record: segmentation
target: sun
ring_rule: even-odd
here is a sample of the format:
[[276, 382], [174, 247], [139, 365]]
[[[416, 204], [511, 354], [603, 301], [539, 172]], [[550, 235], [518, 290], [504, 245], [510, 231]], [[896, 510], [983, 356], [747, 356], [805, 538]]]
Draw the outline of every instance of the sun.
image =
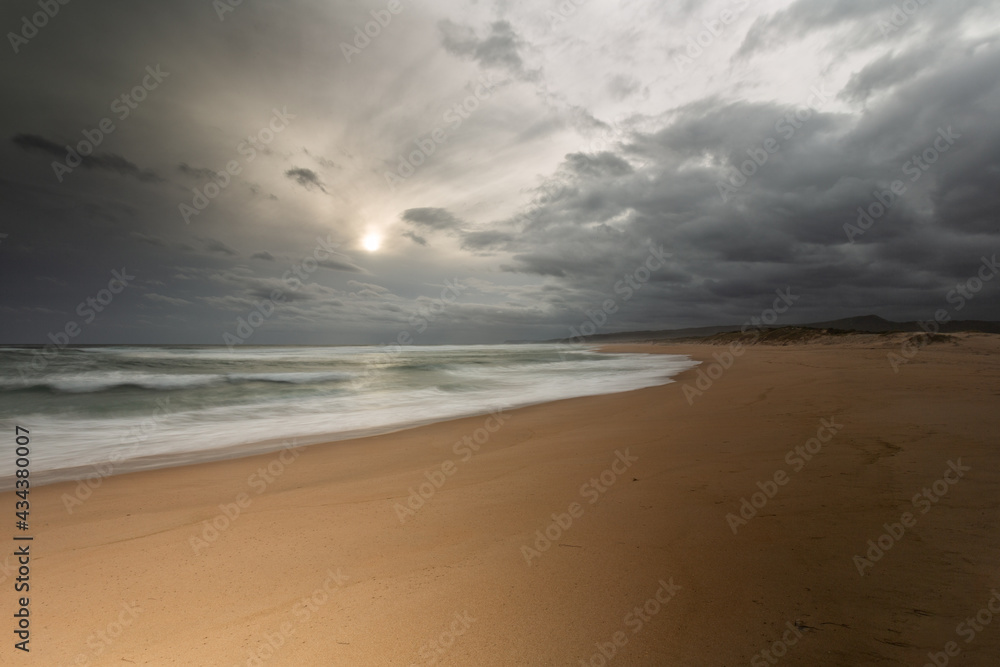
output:
[[382, 238], [378, 233], [371, 233], [362, 238], [362, 247], [369, 252], [375, 252], [381, 247]]

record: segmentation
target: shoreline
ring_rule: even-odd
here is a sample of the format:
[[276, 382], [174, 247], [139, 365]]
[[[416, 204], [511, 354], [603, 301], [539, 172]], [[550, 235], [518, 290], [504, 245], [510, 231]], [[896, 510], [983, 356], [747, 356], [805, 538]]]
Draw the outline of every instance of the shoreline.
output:
[[[304, 447], [321, 446], [391, 434], [440, 423], [489, 415], [499, 411], [509, 411], [566, 400], [641, 390], [649, 386], [603, 393], [548, 399], [473, 411], [469, 413], [430, 418], [385, 426], [377, 426], [336, 433], [299, 437], [283, 436], [207, 449], [171, 452], [103, 461], [31, 473], [37, 487], [66, 482], [79, 482], [86, 479], [103, 478], [161, 469], [201, 465], [207, 463], [260, 456], [290, 447]], [[0, 475], [0, 493], [13, 491], [16, 477]], [[607, 346], [595, 345], [580, 346], [595, 352], [600, 352]], [[681, 371], [660, 385], [669, 384], [686, 371]], [[649, 351], [636, 351], [641, 354], [651, 354]], [[679, 356], [689, 356], [677, 353], [670, 353]]]
[[[955, 626], [986, 604], [996, 586], [995, 554], [1000, 547], [995, 508], [1000, 506], [1000, 458], [995, 451], [995, 396], [1000, 393], [1000, 342], [973, 336], [923, 349], [897, 374], [885, 362], [889, 347], [830, 345], [751, 346], [709, 389], [689, 403], [682, 388], [698, 376], [694, 368], [664, 386], [542, 403], [511, 411], [501, 425], [473, 416], [326, 446], [109, 477], [69, 514], [61, 499], [73, 486], [64, 482], [31, 490], [39, 591], [33, 595], [33, 647], [48, 664], [182, 664], [285, 664], [426, 665], [444, 633], [452, 632], [440, 664], [579, 664], [619, 637], [614, 665], [747, 664], [767, 651], [786, 651], [785, 664], [921, 664], [956, 637]], [[860, 576], [854, 560], [908, 509], [917, 521]], [[939, 479], [958, 457], [971, 469], [923, 515], [910, 498]], [[727, 519], [782, 470], [789, 479], [735, 533]], [[958, 638], [967, 665], [1000, 653], [1000, 633], [988, 628], [968, 644]], [[843, 427], [796, 471], [786, 453], [806, 446], [830, 417]], [[708, 362], [725, 347], [687, 344], [643, 346], [649, 352], [683, 353]], [[137, 611], [109, 643], [95, 638], [124, 615], [123, 604]], [[412, 515], [398, 512], [417, 493]]]

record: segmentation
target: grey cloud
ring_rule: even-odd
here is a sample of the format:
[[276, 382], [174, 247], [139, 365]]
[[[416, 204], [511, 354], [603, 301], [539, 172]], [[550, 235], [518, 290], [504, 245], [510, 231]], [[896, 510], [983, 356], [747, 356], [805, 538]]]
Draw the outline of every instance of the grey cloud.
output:
[[[920, 25], [930, 26], [932, 40], [953, 35], [956, 28], [970, 13], [982, 9], [984, 4], [977, 0], [954, 0], [948, 3], [941, 3], [930, 0], [905, 4], [894, 0], [834, 0], [827, 2], [820, 0], [797, 0], [788, 6], [769, 15], [758, 18], [751, 27], [733, 58], [740, 61], [797, 39], [814, 38], [813, 33], [832, 28], [841, 28], [841, 33], [831, 45], [834, 52], [841, 52], [848, 48], [868, 48], [873, 46], [894, 45], [912, 35]], [[983, 20], [992, 20], [988, 14]]]
[[218, 240], [210, 238], [202, 238], [201, 240], [206, 250], [231, 256], [236, 256], [240, 254], [237, 251], [224, 243]]
[[[752, 308], [752, 303], [786, 284], [809, 293], [816, 304], [825, 302], [834, 291], [860, 309], [874, 309], [887, 298], [899, 300], [906, 291], [946, 285], [964, 275], [977, 260], [975, 235], [962, 239], [954, 234], [998, 235], [989, 213], [1000, 205], [996, 184], [1000, 131], [988, 120], [988, 109], [1000, 102], [1000, 84], [984, 85], [986, 70], [1000, 66], [1000, 47], [981, 49], [976, 61], [953, 58], [919, 79], [904, 79], [893, 84], [896, 97], [864, 111], [857, 117], [815, 112], [787, 139], [774, 126], [790, 109], [771, 104], [690, 105], [665, 116], [662, 129], [651, 134], [633, 134], [621, 150], [641, 149], [650, 163], [640, 174], [621, 169], [589, 169], [588, 156], [570, 154], [560, 169], [562, 185], [557, 195], [535, 204], [525, 226], [518, 216], [493, 223], [492, 239], [502, 238], [501, 248], [513, 253], [501, 270], [536, 275], [604, 290], [642, 262], [642, 244], [650, 240], [673, 253], [666, 266], [655, 272], [636, 298], [637, 307], [648, 308], [658, 300], [678, 304], [678, 312], [694, 312], [688, 304], [727, 301], [730, 307]], [[931, 146], [952, 118], [965, 137], [940, 157], [940, 167], [927, 168], [916, 182], [907, 181], [908, 192], [853, 246], [843, 230], [892, 180], [903, 178], [902, 165]], [[738, 171], [752, 149], [771, 136], [780, 139], [780, 149], [735, 192], [733, 201], [723, 203], [716, 186]], [[898, 102], [923, 99], [923, 105]]]
[[[152, 170], [144, 170], [120, 155], [110, 153], [95, 153], [91, 155], [80, 155], [80, 166], [86, 169], [93, 169], [106, 171], [133, 178], [143, 182], [156, 182], [162, 180]], [[43, 153], [58, 158], [64, 165], [68, 151], [65, 147], [38, 135], [20, 133], [15, 135], [11, 139], [12, 143], [23, 150]]]
[[622, 74], [616, 74], [608, 80], [607, 87], [610, 93], [616, 98], [620, 100], [627, 98], [639, 92], [642, 88], [641, 83], [633, 77]]
[[904, 83], [925, 70], [925, 55], [914, 49], [905, 55], [890, 53], [867, 65], [861, 70], [853, 75], [839, 96], [852, 101], [865, 101], [875, 92], [888, 89], [894, 86]]
[[140, 232], [131, 232], [129, 236], [143, 243], [157, 247], [165, 247], [166, 244], [162, 238], [144, 234]]
[[526, 70], [520, 51], [525, 44], [508, 21], [496, 21], [490, 24], [486, 37], [480, 38], [471, 27], [454, 23], [446, 18], [438, 24], [442, 37], [442, 44], [447, 51], [457, 56], [470, 58], [483, 66], [504, 69], [517, 78], [528, 80], [537, 80], [540, 72]]
[[[584, 6], [564, 23], [543, 26], [546, 10], [515, 3], [467, 3], [458, 15], [436, 3], [415, 3], [405, 11], [411, 31], [395, 24], [348, 64], [338, 46], [371, 8], [339, 3], [245, 3], [220, 23], [200, 0], [153, 4], [93, 1], [71, 21], [54, 20], [22, 56], [0, 60], [11, 100], [0, 112], [8, 141], [0, 143], [0, 218], [3, 222], [1, 302], [8, 313], [5, 340], [40, 342], [124, 263], [142, 270], [135, 292], [127, 291], [78, 339], [82, 342], [219, 342], [219, 333], [278, 289], [289, 295], [255, 339], [265, 343], [386, 341], [407, 326], [407, 314], [436, 298], [446, 277], [476, 285], [432, 325], [421, 342], [472, 342], [560, 335], [594, 305], [614, 296], [622, 307], [608, 327], [620, 329], [741, 322], [774, 300], [774, 289], [790, 286], [802, 295], [788, 321], [827, 320], [871, 311], [895, 319], [927, 318], [1000, 242], [995, 213], [1000, 209], [1000, 84], [1000, 2], [927, 2], [886, 36], [877, 27], [900, 1], [763, 1], [735, 22], [697, 59], [697, 75], [675, 77], [673, 57], [717, 6], [630, 0], [615, 14]], [[145, 63], [159, 62], [172, 73], [64, 183], [55, 182], [50, 164], [109, 111], [108, 103], [133, 86]], [[440, 126], [448, 133], [416, 173], [390, 195], [382, 175]], [[374, 253], [320, 259], [312, 253], [317, 237], [356, 241], [376, 230], [392, 240]], [[898, 179], [907, 190], [864, 234], [849, 241], [843, 228]], [[776, 127], [812, 85], [841, 86], [786, 138]], [[244, 168], [186, 225], [178, 210], [234, 159]], [[442, 115], [475, 90], [480, 75], [503, 78], [488, 101], [457, 126]], [[626, 304], [614, 287], [650, 258], [650, 244], [671, 254]], [[718, 191], [770, 137], [781, 146], [724, 202]], [[949, 127], [961, 137], [915, 180], [902, 171]], [[285, 105], [294, 119], [251, 155], [236, 148]], [[995, 280], [961, 314], [962, 318], [1000, 318]], [[281, 277], [312, 255], [320, 267], [294, 287]], [[392, 292], [353, 286], [350, 277]]]
[[212, 169], [206, 168], [194, 168], [185, 163], [178, 164], [178, 171], [190, 178], [197, 180], [205, 180], [210, 179], [216, 176], [216, 174]]
[[317, 261], [318, 266], [332, 270], [356, 273], [368, 273], [365, 269], [349, 262], [332, 259], [326, 259]]
[[462, 247], [467, 249], [478, 250], [498, 249], [504, 247], [514, 239], [514, 235], [508, 232], [488, 230], [466, 232], [462, 236]]
[[317, 155], [311, 152], [307, 148], [303, 148], [303, 152], [325, 168], [332, 169], [343, 169], [343, 167], [333, 160], [322, 156], [323, 155]]
[[[354, 290], [350, 295], [366, 299], [381, 299], [392, 296], [391, 292], [387, 288], [374, 284], [350, 280], [347, 284], [350, 289]], [[397, 306], [394, 311], [401, 312]]]
[[405, 210], [400, 217], [405, 221], [426, 229], [439, 230], [459, 230], [463, 225], [462, 221], [457, 218], [445, 209], [439, 208], [414, 208]]
[[190, 301], [180, 298], [167, 296], [155, 293], [148, 293], [143, 296], [152, 301], [162, 303], [174, 306], [180, 306], [191, 305]]
[[630, 164], [625, 160], [611, 152], [604, 151], [596, 154], [574, 153], [566, 156], [566, 167], [577, 174], [589, 176], [606, 177], [624, 176], [634, 171]]
[[428, 241], [424, 237], [420, 236], [414, 232], [409, 230], [402, 233], [402, 236], [410, 239], [416, 243], [422, 246], [428, 246]]
[[310, 169], [306, 168], [293, 168], [285, 171], [286, 176], [307, 189], [315, 187], [319, 189], [325, 193], [327, 190], [317, 173]]
[[838, 25], [847, 21], [863, 19], [871, 19], [878, 14], [891, 11], [892, 2], [874, 2], [870, 0], [797, 0], [786, 8], [771, 15], [759, 18], [752, 25], [735, 57], [743, 60], [758, 52], [780, 43], [789, 36], [801, 38], [813, 31]]
[[255, 300], [268, 299], [276, 292], [281, 293], [281, 300], [288, 303], [299, 302], [324, 302], [337, 297], [339, 293], [331, 288], [313, 281], [304, 282], [298, 279], [286, 279], [269, 276], [257, 276], [243, 266], [228, 270], [216, 271], [200, 269], [185, 269], [183, 273], [187, 277], [206, 281], [226, 290], [227, 295], [206, 297], [220, 303], [219, 299], [224, 299], [232, 306], [241, 307], [246, 304], [255, 305]]

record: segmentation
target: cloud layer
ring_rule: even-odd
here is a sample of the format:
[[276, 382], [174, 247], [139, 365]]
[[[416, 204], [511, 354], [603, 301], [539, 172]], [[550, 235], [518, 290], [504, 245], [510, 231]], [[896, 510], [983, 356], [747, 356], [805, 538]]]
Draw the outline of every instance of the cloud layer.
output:
[[[892, 319], [927, 319], [999, 249], [1000, 176], [1000, 2], [915, 3], [803, 0], [749, 3], [744, 0], [670, 5], [644, 0], [528, 5], [507, 2], [407, 4], [384, 25], [371, 21], [384, 2], [243, 4], [220, 17], [209, 3], [184, 0], [166, 5], [72, 4], [0, 62], [8, 103], [0, 111], [0, 220], [2, 342], [47, 343], [124, 266], [137, 278], [82, 329], [77, 342], [217, 342], [262, 301], [282, 296], [253, 343], [381, 343], [413, 328], [450, 280], [463, 284], [461, 296], [414, 338], [417, 343], [482, 342], [562, 336], [610, 298], [619, 306], [602, 331], [739, 323], [769, 307], [778, 289], [800, 296], [786, 323], [873, 313]], [[950, 314], [957, 319], [1000, 319], [999, 279]], [[0, 8], [0, 23], [15, 32], [35, 5], [19, 0]], [[165, 74], [156, 87], [142, 84], [151, 67]], [[381, 240], [377, 252], [365, 251], [364, 238]], [[650, 253], [666, 259], [648, 271]]]

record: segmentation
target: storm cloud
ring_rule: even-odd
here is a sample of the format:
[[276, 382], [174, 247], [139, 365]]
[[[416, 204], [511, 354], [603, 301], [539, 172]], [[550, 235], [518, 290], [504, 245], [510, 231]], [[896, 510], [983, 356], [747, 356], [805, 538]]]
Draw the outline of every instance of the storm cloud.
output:
[[[381, 3], [242, 3], [220, 18], [210, 2], [183, 0], [161, 5], [98, 2], [68, 6], [0, 63], [9, 102], [1, 109], [0, 182], [0, 285], [4, 315], [1, 343], [44, 343], [123, 267], [137, 277], [73, 342], [215, 343], [264, 299], [284, 297], [254, 338], [257, 343], [378, 343], [392, 340], [454, 280], [465, 289], [414, 342], [477, 342], [560, 337], [608, 298], [620, 305], [602, 332], [739, 323], [762, 312], [782, 289], [798, 296], [782, 323], [819, 321], [870, 313], [897, 320], [926, 319], [950, 305], [945, 296], [999, 253], [1000, 177], [1000, 2], [915, 3], [801, 0], [749, 3], [739, 0], [668, 4], [649, 1], [521, 5], [500, 1], [409, 4], [361, 48], [353, 40]], [[1000, 319], [999, 279], [950, 314], [956, 319]], [[37, 5], [19, 0], [0, 7], [0, 24], [15, 32]], [[635, 290], [620, 287], [652, 257], [663, 258]], [[140, 93], [149, 67], [167, 73], [156, 89]], [[53, 168], [79, 147], [79, 166], [67, 174]]]

